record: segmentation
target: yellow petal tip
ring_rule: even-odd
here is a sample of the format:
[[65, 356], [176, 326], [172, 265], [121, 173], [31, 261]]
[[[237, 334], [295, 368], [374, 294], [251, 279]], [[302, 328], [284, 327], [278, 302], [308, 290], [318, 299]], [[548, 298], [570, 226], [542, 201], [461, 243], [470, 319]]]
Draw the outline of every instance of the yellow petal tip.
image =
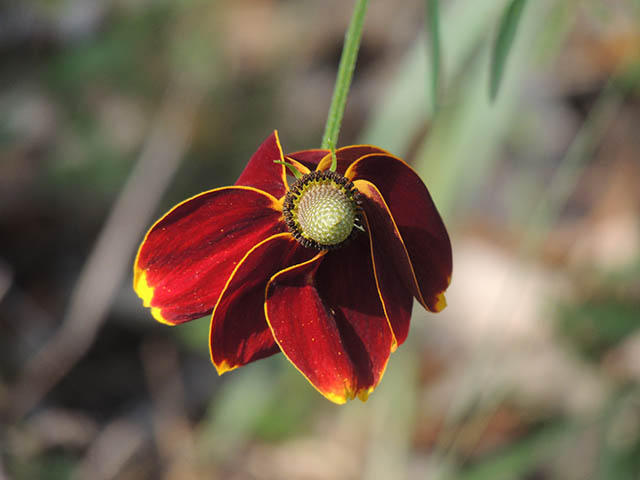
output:
[[340, 395], [332, 393], [323, 393], [323, 394], [327, 399], [336, 404], [345, 404], [348, 398], [344, 395]]
[[134, 282], [134, 289], [137, 294], [143, 301], [143, 307], [150, 307], [152, 298], [153, 298], [154, 288], [149, 285], [145, 271], [136, 271]]
[[151, 313], [154, 319], [159, 322], [166, 325], [171, 326], [175, 326], [175, 324], [170, 322], [163, 317], [161, 311], [162, 310], [158, 307], [151, 307]]
[[365, 390], [363, 390], [359, 391], [357, 396], [360, 401], [365, 402], [368, 400], [370, 394], [373, 390], [373, 388]]
[[215, 367], [219, 376], [223, 375], [223, 374], [236, 369], [238, 365], [233, 366], [229, 364], [226, 360], [224, 360], [218, 364], [214, 363], [214, 367]]
[[446, 308], [447, 304], [446, 299], [444, 293], [440, 293], [437, 297], [436, 303], [434, 308], [435, 312], [439, 312]]
[[150, 308], [151, 314], [155, 320], [166, 325], [172, 326], [176, 325], [164, 318], [161, 312], [161, 308], [150, 306], [154, 295], [154, 287], [150, 286], [147, 280], [146, 273], [145, 271], [136, 271], [134, 289], [139, 297], [142, 299], [144, 307]]

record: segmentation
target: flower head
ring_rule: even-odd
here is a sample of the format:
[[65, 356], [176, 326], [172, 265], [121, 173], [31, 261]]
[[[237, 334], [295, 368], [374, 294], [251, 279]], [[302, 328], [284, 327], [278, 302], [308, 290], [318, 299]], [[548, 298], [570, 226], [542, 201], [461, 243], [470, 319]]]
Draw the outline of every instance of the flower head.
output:
[[[323, 396], [339, 404], [356, 397], [365, 400], [381, 379], [390, 355], [407, 337], [414, 296], [429, 311], [437, 312], [445, 307], [444, 293], [450, 281], [452, 266], [450, 241], [446, 229], [421, 178], [404, 162], [378, 147], [358, 144], [336, 150], [337, 168], [331, 172], [332, 153], [318, 148], [284, 155], [275, 131], [257, 150], [234, 186], [219, 188], [196, 195], [174, 207], [151, 227], [140, 247], [134, 266], [134, 288], [156, 320], [172, 326], [210, 314], [210, 357], [219, 374], [281, 351]], [[284, 163], [299, 171], [302, 177], [289, 185]]]

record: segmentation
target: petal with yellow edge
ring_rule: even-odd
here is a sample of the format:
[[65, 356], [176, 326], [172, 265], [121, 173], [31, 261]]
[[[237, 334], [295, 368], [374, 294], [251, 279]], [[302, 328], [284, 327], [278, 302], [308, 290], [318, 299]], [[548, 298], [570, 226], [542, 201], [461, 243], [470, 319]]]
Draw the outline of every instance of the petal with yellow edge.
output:
[[266, 286], [271, 276], [289, 266], [303, 262], [310, 258], [318, 252], [303, 247], [288, 233], [282, 233], [270, 237], [253, 247], [238, 264], [229, 279], [213, 312], [210, 331], [210, 348], [211, 360], [220, 374], [264, 357], [271, 355], [280, 351], [265, 319], [264, 308]]
[[377, 284], [385, 310], [398, 345], [403, 344], [408, 335], [413, 301], [413, 297], [419, 295], [414, 273], [406, 250], [399, 232], [381, 195], [375, 186], [366, 180], [357, 180], [353, 183], [361, 194], [361, 198], [367, 232], [369, 236], [371, 252]]
[[274, 197], [254, 188], [244, 187], [226, 187], [202, 193], [178, 205], [154, 224], [147, 234], [139, 249], [134, 266], [134, 288], [146, 307], [150, 307], [154, 319], [167, 324], [174, 325], [210, 314], [235, 266], [251, 248], [266, 238], [286, 230], [285, 224], [279, 220], [282, 214], [280, 204]]
[[265, 310], [268, 322], [275, 339], [283, 353], [320, 393], [333, 402], [342, 403], [357, 397], [364, 401], [382, 378], [393, 346], [393, 336], [377, 293], [366, 234], [360, 235], [348, 245], [338, 250], [319, 254], [311, 260], [283, 270], [272, 277], [267, 287]]
[[397, 226], [410, 258], [420, 291], [418, 299], [428, 309], [435, 312], [442, 310], [446, 305], [444, 293], [450, 282], [452, 271], [452, 256], [450, 240], [446, 229], [426, 187], [418, 175], [403, 161], [390, 155], [373, 154], [360, 158], [349, 167], [345, 176], [354, 181], [361, 179], [373, 183], [382, 196]]
[[278, 198], [282, 197], [286, 192], [286, 175], [285, 166], [274, 162], [275, 161], [284, 161], [284, 158], [277, 131], [274, 131], [259, 147], [252, 156], [247, 165], [234, 185], [239, 185], [253, 187], [264, 191]]

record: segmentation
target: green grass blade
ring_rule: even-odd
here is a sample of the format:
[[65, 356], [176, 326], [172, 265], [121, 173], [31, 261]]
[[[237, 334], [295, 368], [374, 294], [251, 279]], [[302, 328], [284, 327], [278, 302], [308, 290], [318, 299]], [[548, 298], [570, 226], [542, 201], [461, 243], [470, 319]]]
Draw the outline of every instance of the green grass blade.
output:
[[439, 11], [439, 0], [427, 0], [426, 8], [430, 51], [431, 75], [431, 93], [433, 105], [434, 114], [438, 108], [438, 96], [440, 80], [441, 54]]
[[490, 72], [490, 82], [489, 93], [491, 101], [494, 101], [497, 95], [503, 74], [507, 58], [515, 37], [515, 36], [526, 0], [512, 0], [505, 10], [500, 23], [498, 32], [492, 53], [491, 67]]

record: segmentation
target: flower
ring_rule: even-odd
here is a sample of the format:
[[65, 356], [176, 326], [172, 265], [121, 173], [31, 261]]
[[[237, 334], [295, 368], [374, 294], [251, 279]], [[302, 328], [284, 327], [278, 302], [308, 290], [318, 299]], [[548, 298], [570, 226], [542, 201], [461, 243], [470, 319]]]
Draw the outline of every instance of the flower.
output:
[[[219, 374], [281, 351], [321, 394], [337, 404], [356, 397], [365, 400], [383, 376], [390, 354], [407, 339], [414, 296], [429, 311], [438, 312], [446, 306], [444, 292], [450, 282], [452, 268], [451, 249], [448, 233], [422, 180], [405, 162], [377, 147], [361, 144], [336, 150], [337, 171], [330, 171], [332, 156], [328, 150], [316, 149], [284, 155], [276, 131], [257, 150], [234, 186], [213, 189], [195, 196], [175, 206], [151, 227], [140, 246], [134, 267], [134, 288], [156, 320], [172, 326], [210, 314], [210, 357]], [[284, 163], [305, 175], [289, 186]]]

